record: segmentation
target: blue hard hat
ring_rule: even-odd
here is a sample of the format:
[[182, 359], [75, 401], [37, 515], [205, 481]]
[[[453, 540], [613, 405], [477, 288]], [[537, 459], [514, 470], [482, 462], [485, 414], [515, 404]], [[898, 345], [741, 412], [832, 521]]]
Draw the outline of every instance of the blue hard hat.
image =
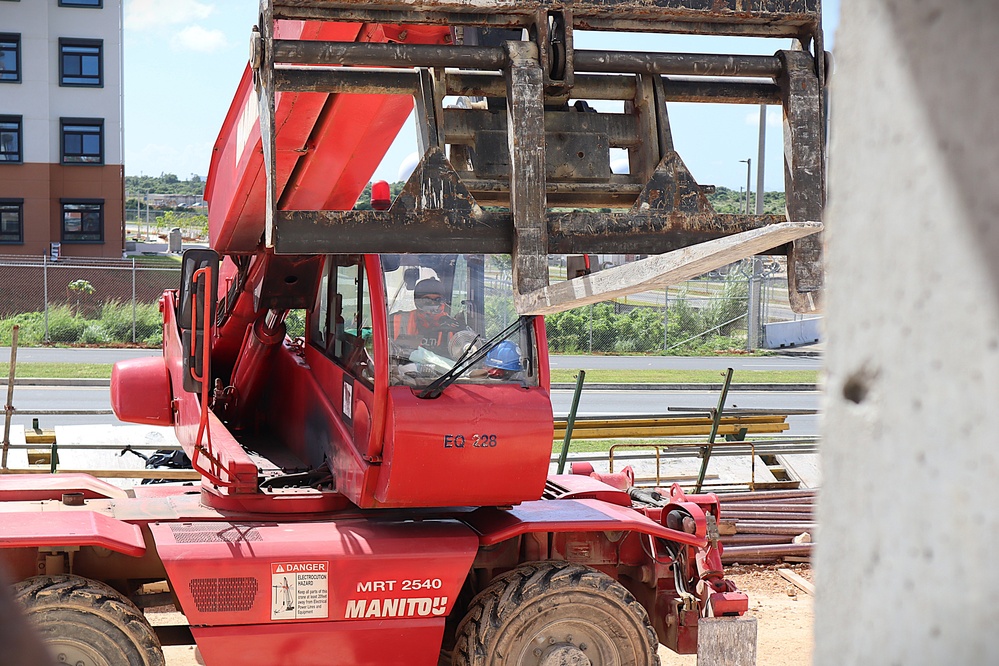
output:
[[522, 369], [520, 352], [516, 345], [510, 341], [501, 341], [487, 353], [484, 363], [486, 367], [494, 368], [511, 371], [519, 371]]

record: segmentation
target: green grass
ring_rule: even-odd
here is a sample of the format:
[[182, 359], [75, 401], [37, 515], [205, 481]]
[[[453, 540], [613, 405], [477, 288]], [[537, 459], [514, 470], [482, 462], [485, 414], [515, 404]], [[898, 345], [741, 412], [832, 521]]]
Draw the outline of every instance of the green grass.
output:
[[182, 255], [135, 255], [136, 264], [145, 267], [157, 267], [166, 268], [179, 267], [182, 261]]
[[[723, 374], [717, 371], [677, 370], [588, 370], [585, 383], [722, 383]], [[30, 363], [20, 362], [17, 368], [17, 377], [48, 378], [110, 378], [112, 364], [47, 363], [42, 362]], [[815, 383], [818, 378], [818, 371], [741, 371], [734, 374], [733, 381], [739, 383]], [[552, 382], [557, 383], [574, 383], [577, 370], [555, 369], [552, 373]], [[7, 377], [8, 363], [0, 361], [0, 377]]]
[[[711, 370], [586, 370], [585, 383], [700, 383], [719, 384], [723, 382], [725, 376], [721, 371]], [[752, 371], [744, 370], [733, 373], [733, 383], [816, 383], [818, 379], [818, 371], [805, 370], [769, 371]], [[562, 369], [552, 369], [552, 383], [574, 383], [578, 370]]]
[[[16, 370], [17, 378], [96, 378], [107, 379], [111, 377], [112, 364], [53, 363], [41, 362], [30, 363], [24, 362], [18, 362]], [[5, 382], [9, 372], [9, 362], [0, 362], [0, 376]]]
[[[716, 384], [723, 382], [723, 375], [720, 371], [704, 370], [587, 370], [585, 383], [705, 383]], [[42, 362], [30, 363], [20, 362], [17, 368], [17, 377], [50, 378], [110, 378], [112, 364], [49, 363]], [[815, 383], [818, 379], [818, 371], [799, 370], [795, 371], [741, 371], [734, 374], [733, 381], [737, 383]], [[552, 383], [573, 383], [578, 370], [552, 369]], [[0, 361], [0, 377], [7, 377], [8, 363]]]

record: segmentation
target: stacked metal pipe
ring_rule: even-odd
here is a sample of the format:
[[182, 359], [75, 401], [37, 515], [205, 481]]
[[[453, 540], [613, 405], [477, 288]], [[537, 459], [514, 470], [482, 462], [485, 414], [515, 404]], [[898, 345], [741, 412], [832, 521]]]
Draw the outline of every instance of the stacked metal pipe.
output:
[[719, 529], [723, 546], [722, 563], [764, 564], [785, 561], [808, 561], [813, 545], [815, 524], [813, 512], [816, 490], [782, 490], [735, 493], [719, 495], [721, 502]]

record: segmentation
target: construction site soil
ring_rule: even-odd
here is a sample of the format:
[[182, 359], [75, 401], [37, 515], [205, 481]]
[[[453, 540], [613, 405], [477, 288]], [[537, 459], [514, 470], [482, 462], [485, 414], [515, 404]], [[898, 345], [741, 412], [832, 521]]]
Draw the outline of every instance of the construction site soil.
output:
[[[726, 569], [729, 578], [750, 595], [750, 614], [758, 620], [757, 666], [809, 666], [812, 662], [813, 597], [778, 574], [778, 569], [790, 569], [808, 581], [812, 581], [811, 568], [806, 564], [793, 565], [784, 564], [772, 566], [733, 566]], [[176, 646], [164, 648], [167, 666], [201, 666], [193, 647]], [[660, 656], [663, 666], [694, 666], [697, 662], [696, 656], [678, 656], [661, 647]], [[164, 613], [159, 620], [175, 622], [176, 614]]]

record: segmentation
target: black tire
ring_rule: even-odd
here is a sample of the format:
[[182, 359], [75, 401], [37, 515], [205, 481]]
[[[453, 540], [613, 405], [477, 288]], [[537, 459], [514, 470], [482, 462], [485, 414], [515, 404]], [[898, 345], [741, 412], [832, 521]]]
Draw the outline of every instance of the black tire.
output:
[[549, 666], [557, 664], [603, 666], [658, 666], [658, 640], [645, 610], [629, 591], [609, 576], [586, 566], [564, 562], [542, 562], [523, 565], [497, 578], [472, 601], [468, 611], [458, 628], [453, 666]]
[[60, 662], [90, 666], [165, 666], [164, 656], [157, 636], [143, 615], [133, 603], [112, 588], [100, 582], [74, 575], [35, 576], [15, 585], [13, 594], [23, 609], [28, 620], [35, 628]]

